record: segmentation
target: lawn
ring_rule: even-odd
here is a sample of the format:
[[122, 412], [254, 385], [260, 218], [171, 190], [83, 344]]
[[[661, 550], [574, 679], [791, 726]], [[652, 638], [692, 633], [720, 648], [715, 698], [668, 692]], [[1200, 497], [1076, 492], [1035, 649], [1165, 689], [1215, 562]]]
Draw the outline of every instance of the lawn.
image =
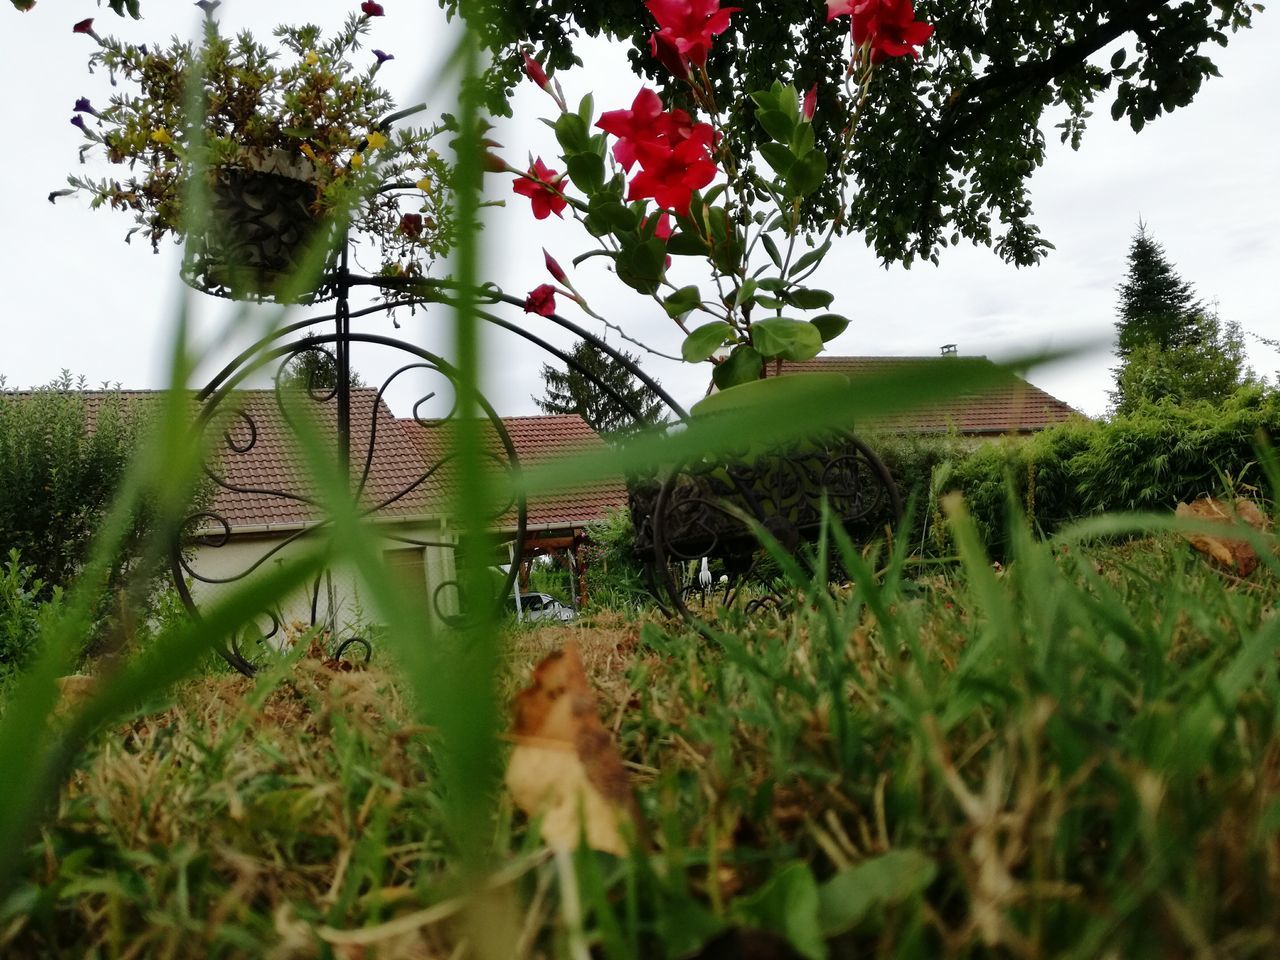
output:
[[366, 671], [341, 672], [305, 656], [253, 681], [212, 673], [185, 683], [169, 702], [145, 708], [84, 752], [55, 812], [28, 851], [21, 885], [0, 907], [0, 955], [7, 957], [466, 957], [498, 942], [510, 957], [894, 957], [1257, 958], [1280, 956], [1280, 624], [1275, 561], [1245, 580], [1222, 575], [1175, 535], [1101, 545], [1020, 542], [1005, 568], [987, 563], [959, 520], [960, 562], [924, 567], [871, 552], [842, 557], [853, 581], [831, 593], [802, 585], [795, 610], [749, 618], [728, 610], [700, 631], [660, 619], [599, 611], [577, 624], [514, 631], [500, 681], [506, 703], [547, 653], [576, 639], [606, 726], [631, 777], [638, 813], [631, 856], [548, 854], [533, 823], [504, 798], [492, 828], [494, 859], [481, 910], [464, 897], [429, 729], [416, 725], [406, 687], [383, 661]]

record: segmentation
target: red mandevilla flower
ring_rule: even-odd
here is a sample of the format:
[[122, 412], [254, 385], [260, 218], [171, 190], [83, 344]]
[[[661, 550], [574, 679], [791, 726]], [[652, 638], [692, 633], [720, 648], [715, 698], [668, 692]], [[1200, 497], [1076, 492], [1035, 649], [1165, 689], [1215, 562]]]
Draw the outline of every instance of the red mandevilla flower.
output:
[[385, 11], [382, 5], [372, 0], [366, 0], [361, 5], [361, 10], [364, 15], [368, 17], [381, 17], [385, 15]]
[[73, 33], [93, 35], [94, 31], [93, 28], [94, 18], [88, 18], [73, 24]]
[[564, 175], [546, 166], [541, 159], [537, 158], [525, 176], [517, 177], [514, 182], [514, 191], [530, 199], [535, 218], [541, 220], [553, 213], [560, 217], [568, 202], [559, 192], [559, 186], [565, 179]]
[[688, 215], [692, 192], [710, 184], [717, 174], [717, 168], [709, 154], [715, 131], [709, 124], [701, 123], [694, 126], [689, 138], [681, 142], [673, 149], [661, 142], [649, 142], [638, 145], [641, 170], [629, 184], [628, 200], [633, 201], [652, 197], [658, 207], [673, 210], [682, 215]]
[[682, 110], [663, 111], [661, 101], [651, 89], [643, 88], [637, 95], [630, 110], [609, 111], [602, 114], [596, 126], [618, 138], [612, 150], [614, 157], [628, 173], [637, 162], [641, 169], [631, 182], [627, 199], [632, 201], [653, 197], [659, 206], [687, 215], [692, 191], [708, 185], [718, 172], [711, 155], [711, 148], [715, 141], [715, 133], [710, 124], [694, 122], [688, 113]]
[[851, 28], [854, 44], [858, 47], [870, 44], [871, 63], [878, 63], [888, 58], [909, 55], [918, 60], [920, 47], [933, 35], [934, 28], [931, 24], [915, 20], [912, 0], [827, 0], [828, 20], [848, 13], [851, 17]]
[[555, 288], [550, 284], [541, 284], [535, 288], [528, 294], [524, 306], [525, 313], [533, 313], [546, 318], [555, 313]]
[[650, 50], [669, 69], [678, 76], [688, 76], [688, 65], [700, 68], [704, 67], [713, 37], [727, 29], [731, 15], [741, 8], [721, 8], [718, 0], [647, 0], [646, 6], [657, 22], [660, 29], [650, 36]]

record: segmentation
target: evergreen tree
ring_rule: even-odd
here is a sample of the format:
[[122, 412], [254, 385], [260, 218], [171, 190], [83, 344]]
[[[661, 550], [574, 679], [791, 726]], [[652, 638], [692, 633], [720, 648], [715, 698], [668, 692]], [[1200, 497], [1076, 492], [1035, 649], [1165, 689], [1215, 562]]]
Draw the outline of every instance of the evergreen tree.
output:
[[1140, 222], [1129, 251], [1127, 275], [1119, 290], [1118, 352], [1123, 361], [1137, 349], [1150, 345], [1161, 351], [1197, 344], [1203, 335], [1201, 320], [1204, 311], [1191, 285], [1180, 277], [1168, 260], [1163, 247], [1149, 235], [1144, 224]]
[[[570, 366], [565, 372], [544, 363], [541, 373], [545, 386], [545, 397], [533, 398], [543, 412], [549, 414], [578, 414], [598, 433], [605, 436], [625, 433], [664, 420], [665, 407], [661, 400], [618, 360], [598, 350], [586, 341], [579, 341], [570, 353], [578, 367]], [[621, 403], [607, 392], [600, 384], [611, 386], [627, 403]], [[637, 358], [624, 352], [627, 362], [635, 363]]]
[[1237, 323], [1223, 321], [1196, 298], [1192, 285], [1178, 275], [1160, 245], [1140, 222], [1129, 251], [1127, 276], [1119, 288], [1118, 353], [1122, 363], [1114, 369], [1116, 389], [1111, 392], [1112, 410], [1119, 414], [1130, 413], [1144, 403], [1165, 400], [1181, 405], [1199, 402], [1221, 402], [1255, 377], [1247, 366], [1243, 335]]

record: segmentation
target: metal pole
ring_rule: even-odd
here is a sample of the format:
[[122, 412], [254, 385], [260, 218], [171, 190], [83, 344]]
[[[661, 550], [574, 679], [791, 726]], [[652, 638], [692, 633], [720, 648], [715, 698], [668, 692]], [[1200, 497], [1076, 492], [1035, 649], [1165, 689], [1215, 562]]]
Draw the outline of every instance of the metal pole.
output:
[[350, 366], [349, 346], [350, 320], [349, 297], [350, 275], [348, 269], [348, 237], [345, 229], [342, 234], [340, 255], [336, 285], [336, 302], [335, 317], [337, 338], [335, 343], [337, 371], [337, 429], [339, 462], [344, 474], [349, 474], [350, 452]]

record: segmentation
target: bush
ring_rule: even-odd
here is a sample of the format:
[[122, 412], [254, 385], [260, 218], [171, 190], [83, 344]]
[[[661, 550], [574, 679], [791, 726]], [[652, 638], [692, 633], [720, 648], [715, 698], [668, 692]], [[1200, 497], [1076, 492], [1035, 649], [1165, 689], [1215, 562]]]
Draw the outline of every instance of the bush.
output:
[[[92, 408], [85, 394], [65, 375], [49, 386], [23, 393], [0, 393], [0, 551], [17, 550], [39, 579], [54, 585], [68, 585], [86, 561], [93, 536], [121, 482], [139, 434], [140, 419], [119, 394], [109, 394]], [[127, 558], [122, 558], [121, 567], [127, 567]]]
[[0, 564], [0, 685], [24, 666], [34, 648], [45, 603], [41, 596], [49, 591], [52, 603], [60, 598], [60, 590], [46, 591], [46, 584], [35, 576], [35, 567], [22, 564], [18, 550], [9, 550], [7, 562]]
[[1179, 406], [1167, 400], [1143, 404], [1127, 414], [1102, 422], [1070, 421], [1026, 439], [1002, 439], [976, 443], [959, 437], [877, 437], [871, 442], [893, 472], [905, 497], [917, 497], [916, 523], [908, 535], [925, 552], [946, 550], [948, 545], [938, 520], [937, 497], [951, 490], [960, 491], [989, 550], [1001, 560], [1006, 556], [1009, 490], [1040, 534], [1050, 534], [1072, 521], [1105, 511], [1165, 511], [1200, 496], [1252, 492], [1261, 478], [1256, 462], [1258, 437], [1280, 438], [1280, 393], [1252, 385], [1239, 390], [1226, 403]]
[[635, 534], [629, 510], [624, 507], [611, 511], [605, 519], [588, 524], [587, 530], [589, 541], [585, 552], [588, 565], [588, 595], [592, 606], [620, 607], [648, 601], [650, 596], [644, 573], [635, 554]]

